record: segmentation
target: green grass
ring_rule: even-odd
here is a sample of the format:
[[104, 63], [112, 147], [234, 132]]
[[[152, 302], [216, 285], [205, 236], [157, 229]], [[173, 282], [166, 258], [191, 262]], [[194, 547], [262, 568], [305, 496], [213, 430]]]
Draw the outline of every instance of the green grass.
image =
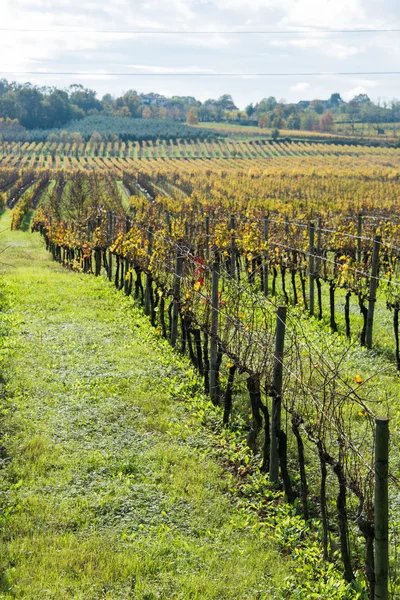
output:
[[[209, 453], [209, 441], [201, 422], [170, 392], [175, 383], [192, 376], [185, 362], [175, 357], [166, 344], [159, 341], [132, 301], [124, 299], [105, 280], [69, 272], [54, 263], [44, 251], [38, 234], [4, 231], [2, 241], [10, 245], [3, 259], [2, 362], [4, 381], [1, 404], [2, 468], [0, 488], [0, 598], [67, 599], [233, 599], [278, 598], [291, 564], [278, 554], [272, 537], [258, 535], [258, 516], [242, 512], [233, 502], [228, 475]], [[2, 216], [1, 231], [9, 225], [9, 212]]]
[[122, 204], [125, 210], [128, 211], [130, 210], [130, 200], [129, 202], [130, 195], [128, 190], [126, 189], [121, 180], [117, 180], [116, 183], [121, 199]]

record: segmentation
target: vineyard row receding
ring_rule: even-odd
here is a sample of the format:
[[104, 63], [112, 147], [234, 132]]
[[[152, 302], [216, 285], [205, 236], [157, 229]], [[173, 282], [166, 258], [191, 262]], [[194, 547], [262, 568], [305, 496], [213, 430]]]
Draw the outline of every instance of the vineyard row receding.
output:
[[242, 170], [246, 168], [267, 169], [272, 163], [274, 167], [306, 168], [314, 169], [320, 167], [351, 170], [355, 165], [362, 166], [367, 171], [373, 168], [398, 168], [400, 163], [400, 148], [376, 147], [279, 141], [223, 139], [178, 139], [135, 142], [118, 140], [113, 142], [94, 139], [73, 141], [35, 142], [8, 142], [4, 141], [0, 143], [0, 166], [4, 168], [97, 169], [113, 168], [122, 170], [137, 167], [143, 169], [143, 163], [156, 161], [160, 164], [184, 160], [191, 168], [201, 168], [203, 163], [206, 168], [215, 168], [219, 163], [213, 164], [209, 161], [220, 161], [220, 168], [228, 168]]
[[[160, 335], [189, 357], [203, 379], [205, 392], [223, 408], [223, 423], [228, 427], [234, 411], [239, 411], [248, 422], [247, 442], [274, 484], [280, 479], [288, 502], [300, 504], [304, 516], [321, 518], [323, 555], [332, 560], [338, 546], [346, 579], [350, 582], [362, 571], [373, 595], [375, 583], [374, 556], [374, 528], [375, 420], [388, 415], [388, 399], [382, 388], [388, 380], [398, 392], [400, 283], [400, 222], [396, 209], [400, 182], [390, 168], [314, 173], [305, 169], [291, 172], [223, 170], [213, 160], [205, 170], [167, 164], [148, 169], [72, 171], [0, 169], [0, 187], [4, 203], [12, 209], [12, 227], [22, 227], [28, 212], [35, 210], [31, 228], [41, 232], [54, 258], [71, 269], [107, 276], [120, 289], [140, 303]], [[392, 344], [381, 343], [381, 314], [392, 314]], [[391, 498], [398, 496], [398, 472], [392, 462], [389, 474]], [[337, 297], [344, 297], [344, 335], [338, 331]], [[390, 411], [392, 436], [398, 436], [397, 409]], [[396, 540], [395, 525], [398, 514], [391, 514], [391, 536]], [[359, 375], [366, 356], [370, 357], [368, 373]], [[397, 574], [391, 571], [391, 586], [398, 586]], [[360, 347], [370, 347], [370, 354], [360, 354]]]

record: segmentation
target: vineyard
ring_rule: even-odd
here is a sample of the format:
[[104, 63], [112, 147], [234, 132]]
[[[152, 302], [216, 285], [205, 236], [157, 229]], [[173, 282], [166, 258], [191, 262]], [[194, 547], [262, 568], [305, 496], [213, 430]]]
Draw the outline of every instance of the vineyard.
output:
[[399, 419], [400, 327], [400, 219], [398, 214], [400, 150], [394, 149], [261, 141], [175, 141], [0, 144], [0, 191], [2, 204], [11, 210], [11, 228], [30, 227], [41, 234], [52, 257], [67, 269], [106, 278], [141, 307], [160, 337], [189, 359], [201, 378], [203, 390], [221, 410], [221, 446], [227, 443], [223, 432], [242, 424], [249, 455], [245, 463], [232, 461], [231, 470], [241, 477], [240, 494], [250, 494], [258, 481], [262, 481], [263, 499], [255, 509], [262, 520], [268, 510], [270, 491], [282, 488], [287, 502], [320, 532], [319, 542], [324, 559], [342, 572], [349, 587], [346, 598], [374, 598], [383, 582], [381, 555], [374, 546], [377, 504], [374, 500], [375, 423], [378, 418], [390, 417], [391, 439], [389, 473], [390, 521], [390, 589], [393, 599], [400, 593], [397, 559], [400, 518]]
[[381, 148], [359, 146], [297, 142], [271, 142], [263, 140], [193, 139], [162, 140], [137, 142], [117, 140], [113, 142], [93, 139], [86, 142], [82, 141], [8, 142], [0, 142], [0, 168], [98, 169], [146, 169], [143, 163], [156, 160], [160, 169], [167, 168], [170, 162], [185, 161], [183, 169], [204, 168], [215, 170], [228, 169], [242, 170], [257, 169], [262, 171], [271, 167], [301, 169], [308, 167], [312, 169], [319, 168], [351, 170], [355, 167], [364, 169], [366, 178], [368, 169], [398, 169], [400, 160], [400, 149], [387, 147]]
[[[327, 141], [335, 139], [340, 143], [352, 141], [368, 140], [368, 143], [382, 143], [383, 140], [392, 143], [396, 143], [399, 124], [395, 122], [386, 124], [378, 136], [376, 124], [368, 123], [354, 123], [346, 122], [336, 122], [330, 132], [324, 131], [281, 129], [279, 131], [281, 137], [287, 137], [295, 140], [302, 139]], [[197, 125], [198, 129], [210, 129], [224, 134], [248, 136], [252, 135], [265, 136], [271, 137], [274, 128], [262, 128], [258, 126], [228, 123], [205, 122]]]

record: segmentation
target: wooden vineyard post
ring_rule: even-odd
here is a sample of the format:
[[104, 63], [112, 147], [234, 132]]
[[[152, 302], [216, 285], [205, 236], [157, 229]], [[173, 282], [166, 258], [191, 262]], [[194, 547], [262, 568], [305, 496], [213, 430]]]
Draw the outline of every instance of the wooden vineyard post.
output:
[[209, 259], [209, 243], [210, 239], [209, 228], [209, 216], [206, 216], [205, 219], [205, 257], [208, 262]]
[[381, 236], [377, 235], [374, 238], [370, 283], [369, 292], [369, 300], [367, 317], [366, 336], [366, 344], [367, 348], [372, 348], [372, 341], [373, 325], [374, 311], [376, 299], [376, 295], [378, 280], [379, 253], [381, 242]]
[[230, 220], [231, 245], [230, 252], [231, 256], [230, 257], [230, 274], [232, 279], [235, 279], [235, 266], [236, 258], [235, 235], [235, 219], [233, 215], [231, 215]]
[[[130, 284], [130, 280], [132, 276], [129, 270], [130, 269], [130, 265], [128, 259], [125, 259], [125, 273], [124, 290], [125, 296], [129, 294], [131, 288]], [[130, 220], [128, 216], [126, 216], [125, 225], [125, 231], [126, 235], [129, 232], [131, 224], [130, 225]]]
[[[101, 249], [99, 248], [95, 248], [95, 275], [98, 276], [101, 274]], [[101, 225], [101, 218], [99, 215], [96, 220], [96, 225], [98, 230], [99, 229], [100, 231]]]
[[388, 531], [388, 466], [389, 444], [389, 420], [386, 418], [376, 418], [375, 423], [375, 480], [374, 513], [375, 549], [375, 600], [388, 600], [388, 582], [389, 560]]
[[214, 404], [218, 404], [219, 399], [218, 372], [218, 346], [217, 342], [218, 330], [219, 300], [219, 262], [215, 259], [212, 266], [212, 279], [211, 302], [211, 323], [210, 356], [210, 393], [211, 399]]
[[[113, 240], [113, 216], [112, 211], [108, 211], [108, 244], [109, 248], [112, 244]], [[109, 249], [108, 256], [108, 278], [111, 282], [112, 278], [112, 254]]]
[[[268, 251], [265, 247], [263, 254], [263, 291], [265, 296], [268, 297]], [[269, 232], [269, 221], [267, 216], [264, 216], [264, 242], [267, 247], [268, 242]]]
[[173, 292], [173, 305], [172, 312], [171, 333], [170, 342], [172, 347], [176, 347], [178, 327], [179, 304], [180, 288], [183, 266], [183, 256], [180, 255], [181, 251], [179, 244], [177, 248], [176, 265]]
[[317, 286], [318, 308], [318, 319], [322, 319], [322, 297], [321, 282], [320, 278], [321, 274], [321, 256], [322, 234], [322, 218], [320, 217], [318, 221], [317, 246], [316, 256], [315, 263], [315, 279]]
[[[152, 282], [152, 278], [149, 272], [146, 276], [145, 302], [144, 311], [146, 315], [150, 315], [151, 311], [151, 300], [152, 288], [151, 290]], [[153, 229], [149, 226], [148, 233], [148, 252], [149, 262], [150, 262], [152, 254], [153, 233]]]
[[322, 220], [323, 219], [319, 218], [318, 223], [317, 242], [316, 263], [316, 274], [319, 278], [320, 275], [321, 257], [322, 233]]
[[315, 274], [314, 271], [314, 256], [315, 252], [314, 241], [315, 227], [314, 223], [309, 222], [309, 227], [309, 309], [310, 315], [314, 315], [314, 301], [315, 297], [314, 290], [315, 292], [314, 285]]
[[169, 211], [166, 211], [166, 223], [168, 230], [168, 235], [171, 235], [172, 231], [171, 222], [170, 214]]
[[278, 437], [281, 426], [281, 415], [283, 364], [283, 359], [284, 343], [286, 323], [286, 306], [279, 306], [277, 311], [276, 326], [276, 334], [274, 358], [274, 366], [272, 392], [273, 396], [272, 405], [272, 424], [270, 454], [270, 464], [269, 479], [271, 483], [277, 483], [279, 474], [279, 466]]
[[358, 213], [357, 230], [357, 260], [360, 264], [361, 260], [361, 246], [362, 226], [362, 213]]

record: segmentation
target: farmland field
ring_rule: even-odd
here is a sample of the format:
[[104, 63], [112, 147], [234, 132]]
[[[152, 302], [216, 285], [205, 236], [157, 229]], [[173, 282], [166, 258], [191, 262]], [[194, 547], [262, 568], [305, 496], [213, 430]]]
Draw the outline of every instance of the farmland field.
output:
[[[334, 124], [332, 131], [328, 132], [285, 129], [279, 129], [279, 135], [283, 138], [290, 138], [294, 140], [302, 139], [319, 140], [324, 140], [326, 141], [345, 138], [349, 141], [366, 140], [370, 142], [381, 142], [386, 141], [397, 142], [398, 139], [399, 123], [386, 123], [381, 128], [381, 133], [377, 135], [377, 126], [371, 123], [355, 123], [353, 124], [349, 121], [342, 121]], [[226, 123], [204, 122], [197, 125], [198, 129], [204, 129], [232, 135], [270, 137], [274, 129], [236, 123]]]
[[196, 168], [204, 166], [211, 169], [229, 168], [242, 171], [248, 168], [267, 169], [271, 167], [285, 168], [289, 167], [298, 168], [310, 167], [345, 168], [363, 167], [367, 170], [374, 167], [399, 168], [400, 148], [360, 146], [298, 142], [272, 142], [264, 140], [242, 140], [238, 139], [196, 140], [179, 139], [136, 142], [125, 142], [89, 141], [84, 143], [64, 142], [0, 142], [0, 167], [67, 169], [114, 169], [147, 168], [142, 164], [155, 161], [161, 165], [184, 160], [185, 164], [182, 168], [189, 168], [196, 162]]
[[[0, 190], [4, 250], [3, 335], [4, 409], [1, 421], [5, 468], [1, 507], [4, 515], [1, 598], [25, 598], [31, 580], [37, 598], [289, 598], [364, 599], [374, 594], [374, 472], [376, 419], [389, 417], [390, 437], [389, 485], [390, 589], [393, 599], [400, 595], [398, 556], [400, 509], [400, 215], [400, 148], [245, 139], [175, 139], [170, 141], [0, 142]], [[50, 580], [45, 579], [56, 547], [58, 551]], [[154, 561], [140, 560], [143, 549]], [[34, 355], [39, 341], [43, 356]], [[104, 548], [112, 548], [110, 564]], [[39, 382], [31, 375], [38, 368]]]

